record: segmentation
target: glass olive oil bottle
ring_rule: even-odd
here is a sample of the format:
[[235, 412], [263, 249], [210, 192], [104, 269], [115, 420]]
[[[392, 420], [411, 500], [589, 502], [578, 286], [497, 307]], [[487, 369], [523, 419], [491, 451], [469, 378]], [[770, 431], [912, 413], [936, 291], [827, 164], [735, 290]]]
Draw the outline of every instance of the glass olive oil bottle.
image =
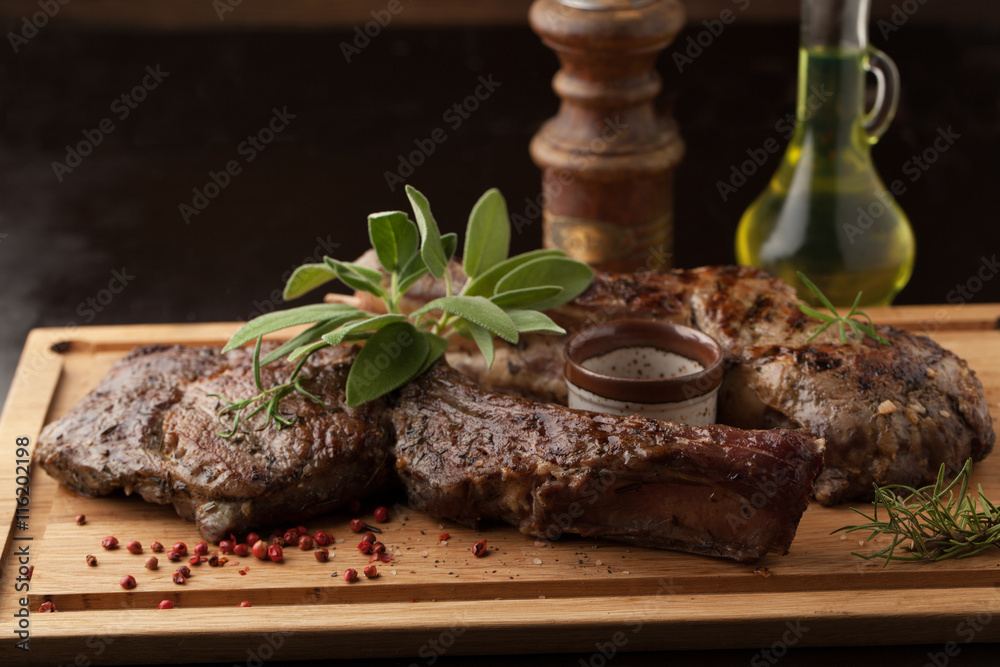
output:
[[[861, 305], [888, 305], [911, 278], [916, 243], [908, 220], [879, 177], [871, 158], [871, 149], [893, 118], [898, 97], [898, 74], [890, 58], [867, 44], [868, 0], [803, 0], [796, 129], [777, 171], [766, 189], [743, 215], [737, 232], [736, 251], [739, 263], [765, 268], [797, 288], [802, 299], [816, 299], [799, 281], [795, 272], [802, 271], [838, 306], [850, 306], [860, 290], [863, 294]], [[873, 110], [864, 112], [866, 72], [873, 72], [879, 85]]]

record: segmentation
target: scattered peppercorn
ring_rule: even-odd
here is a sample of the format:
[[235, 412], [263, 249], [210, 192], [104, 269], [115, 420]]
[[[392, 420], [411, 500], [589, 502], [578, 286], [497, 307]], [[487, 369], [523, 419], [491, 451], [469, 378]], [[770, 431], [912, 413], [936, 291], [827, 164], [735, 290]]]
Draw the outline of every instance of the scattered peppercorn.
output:
[[301, 525], [297, 527], [297, 530], [300, 536], [308, 534], [308, 531], [306, 527], [302, 525]]
[[130, 590], [135, 588], [137, 584], [135, 578], [131, 575], [124, 575], [120, 580], [120, 585], [123, 589]]
[[181, 573], [183, 576], [188, 577], [190, 576], [191, 572], [189, 567], [185, 565], [181, 565], [177, 570], [177, 572]]
[[283, 551], [281, 546], [273, 545], [267, 549], [267, 556], [271, 561], [276, 563], [281, 561], [283, 558]]
[[481, 557], [487, 554], [487, 540], [484, 539], [475, 543], [472, 548], [472, 552], [475, 557]]
[[250, 552], [250, 547], [246, 544], [236, 544], [233, 548], [233, 553], [240, 556], [247, 556]]
[[143, 549], [141, 543], [135, 540], [132, 540], [127, 543], [126, 548], [130, 553], [134, 554], [138, 554], [142, 553]]
[[365, 576], [370, 579], [378, 577], [378, 571], [376, 565], [370, 565], [365, 567], [363, 571]]
[[86, 519], [85, 515], [81, 514], [77, 514], [75, 518], [75, 521], [77, 525], [83, 525], [86, 523]]
[[246, 600], [242, 601], [238, 604], [238, 607], [250, 607], [252, 606], [250, 602]]
[[180, 560], [182, 556], [177, 552], [173, 550], [167, 551], [167, 557], [169, 561], [175, 562]]
[[365, 528], [364, 522], [360, 519], [352, 519], [349, 524], [352, 532], [358, 533], [362, 532]]
[[306, 535], [302, 535], [299, 537], [298, 544], [299, 548], [303, 550], [308, 550], [313, 548], [313, 540], [310, 536]]
[[274, 536], [271, 540], [271, 544], [274, 545], [283, 547], [285, 544], [284, 536]]
[[186, 576], [179, 571], [172, 574], [172, 579], [175, 584], [184, 584], [186, 581]]
[[299, 539], [300, 534], [297, 529], [290, 529], [284, 533], [283, 538], [283, 543], [281, 546], [297, 544]]
[[357, 580], [358, 576], [356, 570], [352, 568], [349, 568], [344, 571], [343, 577], [346, 582], [353, 582]]
[[163, 600], [158, 604], [158, 609], [174, 609], [174, 603], [169, 600]]
[[200, 541], [195, 545], [193, 549], [193, 553], [200, 556], [208, 554], [208, 544], [204, 541]]
[[322, 530], [318, 530], [314, 533], [313, 537], [315, 544], [319, 546], [325, 546], [331, 543], [331, 537]]
[[376, 542], [372, 544], [372, 552], [376, 554], [381, 554], [385, 552], [386, 548], [384, 544], [380, 542]]
[[370, 532], [366, 532], [362, 537], [362, 540], [369, 543], [373, 543], [376, 541], [374, 533]]
[[197, 555], [191, 555], [188, 560], [189, 564], [197, 566], [201, 563], [201, 559], [202, 558]]
[[259, 540], [252, 546], [252, 552], [255, 557], [261, 560], [265, 560], [267, 558], [268, 546], [263, 540]]
[[358, 550], [365, 554], [370, 554], [372, 551], [372, 543], [362, 540], [358, 545]]
[[214, 554], [208, 558], [208, 565], [211, 567], [219, 567], [219, 557]]
[[187, 547], [185, 543], [181, 542], [178, 542], [173, 545], [172, 549], [180, 555], [183, 556], [187, 554]]
[[39, 608], [39, 613], [46, 613], [55, 612], [56, 610], [53, 602], [47, 601], [41, 604]]
[[118, 545], [118, 539], [112, 536], [108, 536], [110, 537], [105, 537], [102, 541], [102, 545], [104, 549], [109, 550], [115, 549]]
[[329, 558], [329, 552], [325, 549], [320, 549], [313, 553], [319, 562], [327, 562]]
[[86, 557], [86, 561], [88, 565], [92, 567], [96, 567], [98, 563], [96, 557], [92, 555], [87, 555]]
[[450, 535], [450, 534], [446, 532], [441, 534], [438, 537], [439, 541], [445, 541], [449, 540], [451, 536]]
[[223, 540], [219, 542], [219, 547], [222, 554], [229, 554], [234, 552], [234, 542], [227, 540]]
[[145, 565], [146, 569], [154, 570], [158, 569], [158, 560], [155, 556], [151, 556], [145, 560]]
[[384, 523], [388, 521], [388, 512], [387, 508], [383, 506], [378, 506], [374, 511], [374, 517], [376, 521], [380, 523]]
[[164, 551], [164, 546], [159, 542], [154, 540], [150, 545], [150, 549], [155, 553], [159, 553]]
[[258, 541], [261, 539], [260, 535], [254, 532], [252, 532], [247, 535], [246, 543], [250, 545], [254, 545]]

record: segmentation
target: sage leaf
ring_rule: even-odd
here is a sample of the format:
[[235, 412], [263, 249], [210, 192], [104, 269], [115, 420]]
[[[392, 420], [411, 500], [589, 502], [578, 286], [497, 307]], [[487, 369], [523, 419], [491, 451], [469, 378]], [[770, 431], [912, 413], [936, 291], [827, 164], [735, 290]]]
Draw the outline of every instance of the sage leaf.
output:
[[336, 273], [339, 279], [353, 289], [370, 293], [383, 299], [389, 297], [380, 283], [382, 277], [380, 273], [351, 263], [339, 261], [326, 256], [325, 261]]
[[412, 206], [421, 238], [421, 255], [429, 271], [436, 278], [442, 278], [447, 265], [447, 258], [443, 246], [438, 226], [432, 214], [426, 197], [412, 186], [407, 185], [405, 189]]
[[545, 333], [561, 335], [567, 333], [564, 329], [556, 324], [550, 317], [541, 312], [534, 310], [519, 310], [516, 309], [507, 311], [508, 316], [511, 318], [517, 328], [519, 333]]
[[516, 343], [518, 338], [516, 327], [511, 319], [504, 310], [485, 297], [477, 296], [452, 296], [435, 299], [412, 313], [411, 317], [417, 317], [433, 310], [439, 309], [462, 318], [473, 324], [476, 324], [511, 343]]
[[299, 266], [288, 280], [283, 291], [283, 298], [287, 301], [297, 298], [322, 285], [337, 278], [336, 272], [324, 263], [310, 263]]
[[293, 350], [288, 356], [288, 361], [295, 361], [304, 356], [308, 356], [314, 352], [325, 347], [329, 347], [329, 344], [322, 340], [320, 340], [309, 344], [303, 345]]
[[364, 315], [364, 311], [345, 304], [313, 304], [281, 311], [277, 311], [259, 316], [247, 323], [237, 331], [223, 349], [225, 353], [240, 346], [249, 341], [272, 332], [298, 325], [323, 321], [353, 313]]
[[564, 291], [559, 295], [534, 305], [533, 309], [541, 311], [551, 309], [568, 302], [586, 290], [593, 279], [593, 270], [581, 263], [564, 257], [543, 257], [523, 264], [504, 276], [497, 284], [495, 290], [497, 294], [508, 291], [543, 285], [560, 285]]
[[403, 294], [408, 290], [422, 277], [428, 273], [427, 267], [421, 255], [417, 253], [411, 259], [403, 269], [399, 275], [397, 286], [398, 293]]
[[326, 343], [332, 346], [338, 345], [346, 339], [350, 334], [365, 331], [377, 331], [391, 324], [403, 321], [407, 318], [400, 314], [384, 314], [352, 322], [344, 325], [332, 332], [324, 335], [322, 338]]
[[395, 272], [402, 267], [416, 254], [419, 242], [418, 231], [414, 223], [410, 221], [405, 213], [398, 211], [371, 214], [368, 218], [369, 238], [383, 268], [390, 273]]
[[564, 291], [562, 287], [553, 285], [524, 288], [505, 292], [489, 297], [492, 302], [504, 309], [530, 307], [535, 304], [544, 302], [558, 296]]
[[493, 334], [485, 329], [470, 322], [467, 328], [469, 334], [476, 344], [487, 363], [487, 368], [491, 368], [495, 357], [495, 347], [493, 339]]
[[346, 386], [346, 402], [349, 407], [355, 407], [393, 391], [415, 377], [422, 368], [430, 349], [430, 343], [411, 323], [405, 321], [391, 323], [373, 334], [357, 354], [348, 376]]
[[458, 237], [456, 233], [449, 233], [441, 236], [441, 241], [446, 260], [449, 261], [454, 255], [457, 248], [458, 241]]
[[431, 367], [446, 351], [449, 345], [449, 341], [447, 339], [427, 331], [422, 331], [421, 334], [427, 339], [429, 346], [429, 353], [417, 375], [421, 374]]
[[549, 257], [565, 257], [565, 253], [558, 250], [549, 249], [531, 251], [512, 257], [495, 265], [475, 279], [469, 281], [462, 293], [468, 296], [494, 296], [496, 284], [510, 272], [526, 263], [537, 259]]
[[261, 364], [267, 365], [303, 346], [308, 345], [318, 340], [325, 334], [336, 329], [346, 322], [368, 316], [364, 311], [355, 309], [356, 312], [348, 313], [339, 317], [319, 322], [273, 350], [262, 359]]
[[493, 188], [482, 195], [473, 208], [468, 221], [463, 257], [463, 268], [470, 281], [507, 258], [509, 250], [510, 236], [510, 226], [506, 202], [498, 190]]

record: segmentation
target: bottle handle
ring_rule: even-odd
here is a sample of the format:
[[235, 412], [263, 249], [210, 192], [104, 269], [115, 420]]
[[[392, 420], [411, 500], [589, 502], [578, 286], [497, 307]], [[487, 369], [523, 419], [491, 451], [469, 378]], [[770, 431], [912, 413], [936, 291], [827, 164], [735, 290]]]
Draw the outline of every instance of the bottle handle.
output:
[[898, 69], [890, 57], [879, 49], [869, 46], [865, 67], [866, 71], [873, 73], [877, 82], [876, 98], [873, 107], [866, 115], [863, 120], [863, 127], [871, 144], [875, 144], [886, 130], [894, 117], [897, 109], [900, 89]]

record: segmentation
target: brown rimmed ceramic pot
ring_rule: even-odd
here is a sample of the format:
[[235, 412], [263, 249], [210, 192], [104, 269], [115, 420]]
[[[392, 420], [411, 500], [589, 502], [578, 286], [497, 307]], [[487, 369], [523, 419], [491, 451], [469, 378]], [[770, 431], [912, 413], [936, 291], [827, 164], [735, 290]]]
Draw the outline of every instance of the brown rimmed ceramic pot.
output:
[[717, 393], [723, 376], [721, 348], [711, 337], [693, 328], [664, 321], [623, 319], [584, 329], [571, 337], [567, 344], [565, 374], [569, 391], [569, 407], [620, 415], [638, 414], [658, 419], [697, 425], [716, 423]]

